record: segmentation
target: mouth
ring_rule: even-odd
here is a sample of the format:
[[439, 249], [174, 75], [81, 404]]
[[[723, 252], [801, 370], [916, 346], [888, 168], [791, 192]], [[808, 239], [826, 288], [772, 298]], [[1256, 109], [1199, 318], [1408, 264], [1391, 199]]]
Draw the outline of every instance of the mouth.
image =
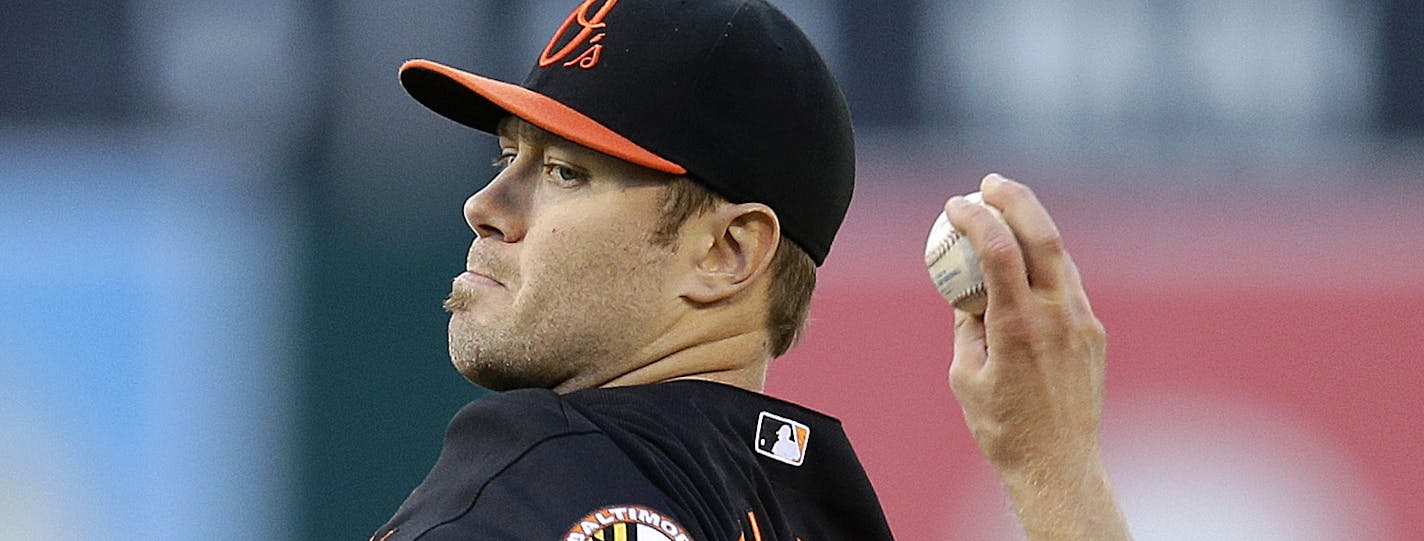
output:
[[505, 288], [504, 284], [486, 274], [473, 270], [467, 270], [455, 278], [455, 282], [477, 287], [496, 287]]
[[468, 270], [456, 276], [453, 280], [449, 297], [442, 303], [442, 307], [447, 311], [453, 314], [464, 311], [471, 308], [476, 299], [483, 296], [479, 290], [493, 288], [506, 288], [503, 283], [481, 272]]

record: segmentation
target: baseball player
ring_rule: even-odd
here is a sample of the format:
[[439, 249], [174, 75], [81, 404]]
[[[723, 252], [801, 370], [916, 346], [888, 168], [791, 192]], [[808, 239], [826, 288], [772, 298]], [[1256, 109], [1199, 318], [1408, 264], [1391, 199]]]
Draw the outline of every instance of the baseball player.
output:
[[[447, 302], [451, 361], [468, 380], [498, 392], [465, 406], [452, 420], [437, 464], [372, 540], [825, 541], [891, 539], [877, 497], [837, 420], [761, 393], [768, 363], [792, 347], [805, 320], [817, 268], [825, 259], [851, 200], [854, 172], [852, 127], [842, 95], [815, 48], [792, 22], [763, 0], [583, 0], [554, 32], [522, 85], [500, 82], [430, 61], [413, 60], [400, 67], [400, 81], [411, 96], [435, 113], [499, 137], [496, 178], [464, 203], [464, 216], [476, 236]], [[974, 437], [1008, 488], [1025, 527], [1033, 538], [1112, 539], [1127, 537], [1097, 451], [1104, 338], [1049, 216], [1025, 186], [991, 175], [982, 186], [986, 199], [1002, 209], [1018, 238], [985, 211], [953, 197], [945, 208], [983, 258], [990, 305], [984, 318], [957, 311], [950, 378]]]

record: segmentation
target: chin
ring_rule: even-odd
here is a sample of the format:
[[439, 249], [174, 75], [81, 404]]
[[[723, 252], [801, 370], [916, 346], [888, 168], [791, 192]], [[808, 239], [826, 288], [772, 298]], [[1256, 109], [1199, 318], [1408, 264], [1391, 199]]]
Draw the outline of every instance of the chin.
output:
[[491, 370], [487, 368], [460, 368], [457, 364], [457, 369], [465, 379], [475, 385], [489, 390], [498, 392], [534, 388], [540, 388], [551, 389], [557, 386], [557, 382], [546, 382], [521, 376], [498, 370]]
[[451, 360], [454, 367], [466, 380], [480, 387], [494, 391], [505, 391], [530, 388], [544, 388], [551, 389], [559, 385], [565, 378], [560, 377], [540, 364], [538, 359], [505, 360], [497, 360], [488, 355], [481, 355], [476, 348], [470, 348], [476, 351], [451, 351]]

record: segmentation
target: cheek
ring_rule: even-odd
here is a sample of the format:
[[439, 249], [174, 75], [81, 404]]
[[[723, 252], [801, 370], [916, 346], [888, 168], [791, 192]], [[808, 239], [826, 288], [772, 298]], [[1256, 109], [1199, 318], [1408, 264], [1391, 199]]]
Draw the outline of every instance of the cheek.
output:
[[540, 226], [530, 231], [526, 250], [539, 261], [530, 261], [537, 264], [541, 261], [621, 259], [625, 254], [644, 251], [643, 247], [648, 246], [652, 237], [653, 219], [642, 215], [641, 208], [632, 208], [590, 204], [565, 210], [549, 224]]
[[601, 269], [599, 252], [607, 241], [602, 231], [592, 231], [593, 227], [562, 224], [529, 231], [521, 255], [521, 270], [522, 280], [519, 296], [526, 302], [537, 302], [541, 304], [559, 300], [559, 297], [577, 297], [572, 290], [581, 288], [583, 282], [588, 281], [591, 273], [598, 273]]
[[539, 231], [537, 242], [531, 242], [525, 251], [528, 284], [539, 290], [539, 294], [556, 293], [564, 297], [564, 302], [597, 302], [591, 297], [602, 297], [635, 288], [641, 290], [648, 288], [650, 278], [656, 274], [664, 262], [661, 252], [650, 243], [650, 225], [610, 218], [574, 226], [555, 226]]
[[661, 192], [646, 190], [630, 190], [619, 192], [600, 193], [541, 207], [541, 211], [526, 233], [525, 245], [521, 251], [521, 270], [527, 285], [538, 285], [542, 288], [620, 288], [622, 279], [627, 273], [648, 274], [637, 267], [648, 264], [648, 254], [653, 251], [651, 240], [660, 206]]

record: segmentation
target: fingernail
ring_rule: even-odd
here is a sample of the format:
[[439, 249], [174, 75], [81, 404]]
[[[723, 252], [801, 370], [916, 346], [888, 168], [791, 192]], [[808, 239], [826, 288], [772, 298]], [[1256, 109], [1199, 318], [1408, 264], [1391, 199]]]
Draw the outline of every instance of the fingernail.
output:
[[1003, 183], [1005, 179], [1003, 176], [997, 173], [991, 173], [985, 177], [984, 182], [985, 186], [996, 186]]
[[967, 200], [963, 196], [957, 195], [950, 198], [948, 202], [949, 206], [953, 209], [958, 209], [963, 207], [968, 204]]

